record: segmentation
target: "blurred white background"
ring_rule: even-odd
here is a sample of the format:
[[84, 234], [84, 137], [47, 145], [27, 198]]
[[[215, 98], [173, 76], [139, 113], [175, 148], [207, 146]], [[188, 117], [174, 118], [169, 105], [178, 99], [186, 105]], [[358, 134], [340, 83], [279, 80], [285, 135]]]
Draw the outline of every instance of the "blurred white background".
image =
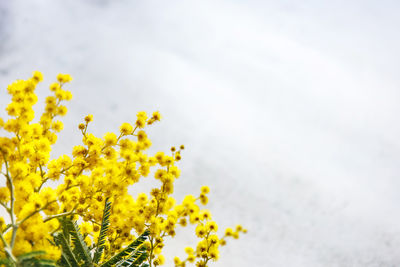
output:
[[[134, 122], [137, 111], [161, 111], [164, 120], [148, 129], [153, 145], [152, 151], [167, 150], [173, 145], [186, 144], [181, 164], [182, 176], [177, 182], [174, 194], [179, 201], [186, 194], [198, 194], [201, 185], [208, 184], [212, 189], [209, 208], [222, 229], [240, 222], [249, 229], [249, 234], [221, 249], [221, 260], [210, 266], [277, 266], [287, 267], [400, 266], [400, 164], [400, 132], [399, 115], [400, 79], [398, 74], [400, 67], [400, 3], [394, 0], [368, 1], [263, 1], [247, 0], [219, 1], [170, 1], [89, 0], [75, 1], [47, 0], [0, 0], [0, 104], [3, 108], [9, 101], [5, 86], [18, 78], [28, 78], [33, 70], [41, 70], [46, 78], [37, 91], [43, 98], [48, 92], [47, 86], [55, 79], [57, 73], [69, 73], [75, 78], [68, 87], [74, 94], [55, 153], [70, 153], [72, 145], [81, 142], [77, 127], [85, 114], [93, 114], [95, 119], [91, 126], [92, 132], [101, 135], [107, 131], [117, 131], [122, 121]], [[167, 266], [172, 266], [173, 255], [183, 256], [185, 245], [195, 245], [197, 240], [184, 230], [166, 248]], [[0, 117], [6, 115], [2, 107]]]

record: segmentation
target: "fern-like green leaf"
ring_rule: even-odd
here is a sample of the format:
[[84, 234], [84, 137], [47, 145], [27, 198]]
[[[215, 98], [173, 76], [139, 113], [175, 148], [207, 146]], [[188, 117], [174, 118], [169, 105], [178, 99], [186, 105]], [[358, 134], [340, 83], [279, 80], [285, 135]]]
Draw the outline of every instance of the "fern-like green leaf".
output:
[[131, 243], [123, 250], [114, 256], [106, 262], [101, 265], [101, 267], [110, 267], [115, 264], [121, 261], [124, 257], [128, 255], [134, 251], [145, 242], [149, 234], [149, 231], [147, 230], [135, 240]]
[[139, 266], [139, 264], [143, 262], [147, 257], [147, 250], [145, 246], [141, 246], [139, 249], [132, 252], [130, 256], [128, 256], [125, 260], [121, 260], [120, 262], [115, 265], [118, 267], [138, 266]]
[[68, 225], [69, 218], [68, 220], [66, 217], [59, 217], [58, 220], [61, 225], [62, 232], [68, 245], [70, 245], [70, 235]]
[[143, 250], [139, 251], [139, 252], [134, 262], [133, 261], [131, 265], [128, 266], [131, 267], [139, 267], [147, 258], [147, 254], [146, 249]]
[[109, 202], [107, 197], [105, 204], [105, 208], [104, 206], [103, 216], [102, 220], [100, 233], [98, 239], [95, 252], [93, 258], [93, 263], [97, 264], [99, 261], [103, 252], [107, 234], [108, 229], [110, 224], [109, 219], [111, 212], [111, 202]]
[[60, 259], [59, 259], [57, 263], [59, 265], [57, 266], [68, 267], [72, 267], [77, 266], [79, 265], [72, 265], [62, 253], [62, 255]]
[[33, 251], [20, 255], [17, 257], [18, 261], [25, 261], [35, 257], [38, 256], [46, 254], [46, 252], [44, 251]]
[[90, 255], [90, 252], [88, 248], [80, 231], [78, 224], [74, 221], [74, 222], [68, 219], [67, 222], [67, 226], [69, 230], [74, 247], [73, 253], [76, 255], [79, 260], [84, 262], [85, 263], [84, 267], [92, 267], [93, 265], [92, 259]]
[[33, 251], [17, 256], [18, 262], [17, 266], [32, 267], [44, 267], [57, 266], [55, 262], [55, 261], [47, 259], [39, 259], [35, 257], [39, 256], [44, 255], [47, 253], [44, 251]]
[[61, 246], [62, 250], [62, 258], [67, 265], [72, 267], [77, 266], [79, 266], [78, 262], [74, 255], [69, 243], [67, 242], [66, 238], [63, 233], [64, 232], [60, 232], [55, 237], [56, 244]]
[[54, 261], [46, 259], [39, 259], [34, 263], [37, 264], [33, 266], [37, 267], [57, 267], [57, 265]]
[[45, 259], [39, 259], [32, 257], [33, 258], [28, 258], [21, 261], [17, 264], [17, 266], [30, 267], [55, 267], [57, 266], [55, 262], [53, 260]]

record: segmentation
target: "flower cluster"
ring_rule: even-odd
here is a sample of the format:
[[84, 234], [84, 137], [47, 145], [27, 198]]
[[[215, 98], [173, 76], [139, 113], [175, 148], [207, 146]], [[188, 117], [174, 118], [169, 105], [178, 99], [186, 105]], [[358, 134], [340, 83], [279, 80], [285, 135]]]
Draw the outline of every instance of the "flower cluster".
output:
[[[1, 171], [6, 181], [5, 186], [0, 187], [0, 204], [8, 214], [9, 218], [0, 217], [0, 258], [8, 258], [16, 261], [18, 256], [33, 251], [46, 251], [40, 257], [56, 261], [61, 258], [61, 248], [53, 241], [55, 234], [63, 230], [59, 222], [61, 218], [68, 217], [78, 222], [86, 244], [91, 250], [95, 250], [98, 243], [103, 215], [104, 202], [108, 200], [112, 203], [110, 220], [101, 260], [105, 261], [115, 255], [146, 230], [150, 232], [146, 247], [148, 251], [146, 262], [151, 266], [162, 265], [165, 261], [162, 251], [166, 238], [175, 236], [177, 227], [192, 224], [196, 226], [196, 235], [201, 239], [195, 250], [190, 248], [185, 250], [188, 255], [186, 260], [174, 259], [175, 266], [184, 266], [188, 262], [196, 262], [197, 266], [206, 266], [210, 260], [217, 260], [219, 256], [218, 247], [225, 244], [227, 235], [237, 238], [239, 232], [246, 232], [240, 225], [235, 231], [229, 228], [223, 237], [217, 236], [218, 225], [212, 220], [210, 211], [199, 207], [208, 203], [209, 188], [204, 185], [198, 198], [188, 194], [180, 204], [171, 196], [174, 190], [174, 181], [180, 177], [180, 171], [176, 164], [181, 158], [183, 145], [178, 148], [172, 147], [170, 153], [159, 152], [154, 155], [149, 155], [145, 152], [152, 144], [143, 128], [162, 119], [158, 111], [149, 116], [144, 112], [138, 112], [135, 123], [122, 123], [117, 133], [109, 132], [102, 137], [97, 137], [88, 131], [88, 126], [93, 120], [93, 115], [87, 115], [78, 127], [82, 134], [82, 144], [73, 147], [71, 155], [63, 155], [55, 159], [50, 160], [50, 152], [57, 139], [57, 133], [63, 129], [63, 123], [56, 119], [68, 112], [63, 103], [72, 99], [72, 93], [64, 88], [73, 79], [67, 74], [59, 74], [56, 82], [50, 85], [51, 96], [47, 96], [45, 108], [38, 122], [33, 122], [35, 115], [32, 107], [38, 99], [34, 91], [37, 85], [43, 78], [41, 72], [34, 72], [30, 79], [16, 81], [7, 87], [12, 100], [6, 109], [10, 118], [5, 121], [0, 117], [0, 128], [8, 133], [0, 139], [0, 163]], [[128, 187], [138, 182], [151, 173], [159, 183], [159, 187], [153, 188], [149, 194], [141, 193], [136, 196], [128, 195]], [[49, 181], [58, 181], [56, 188], [47, 185]]]

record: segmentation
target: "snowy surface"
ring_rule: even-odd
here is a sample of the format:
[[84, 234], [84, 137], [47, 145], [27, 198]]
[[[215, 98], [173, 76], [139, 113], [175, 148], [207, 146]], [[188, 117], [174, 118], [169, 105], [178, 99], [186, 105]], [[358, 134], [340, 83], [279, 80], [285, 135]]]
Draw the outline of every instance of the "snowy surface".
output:
[[[221, 228], [242, 222], [250, 231], [238, 241], [231, 241], [221, 252], [221, 259], [212, 266], [277, 266], [287, 267], [400, 266], [400, 164], [400, 125], [398, 117], [400, 110], [400, 70], [399, 1], [378, 1], [257, 1], [253, 0], [219, 1], [170, 1], [86, 0], [82, 1], [40, 0], [0, 0], [0, 104], [3, 108], [9, 100], [5, 92], [6, 85], [17, 78], [27, 78], [33, 70], [41, 70], [46, 77], [38, 92], [43, 98], [47, 93], [47, 86], [59, 72], [70, 73], [75, 79], [69, 87], [75, 98], [69, 105], [69, 114], [64, 120], [66, 130], [60, 135], [56, 153], [70, 152], [70, 147], [81, 140], [75, 126], [90, 112], [96, 118], [90, 129], [97, 134], [116, 129], [124, 121], [134, 122], [136, 111], [160, 111], [165, 119], [148, 130], [155, 150], [168, 150], [171, 145], [186, 144], [181, 167], [183, 175], [176, 185], [176, 198], [197, 193], [201, 185], [208, 184], [212, 188], [210, 209]], [[194, 245], [196, 240], [183, 231], [166, 251], [169, 260], [175, 255], [184, 256], [183, 246]]]

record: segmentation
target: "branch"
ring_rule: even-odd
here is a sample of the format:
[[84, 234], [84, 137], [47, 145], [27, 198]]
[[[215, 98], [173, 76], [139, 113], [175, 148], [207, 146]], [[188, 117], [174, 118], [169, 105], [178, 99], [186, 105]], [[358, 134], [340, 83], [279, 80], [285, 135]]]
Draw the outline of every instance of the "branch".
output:
[[78, 214], [75, 212], [75, 208], [74, 206], [73, 210], [72, 210], [69, 212], [62, 213], [50, 216], [49, 216], [42, 221], [45, 222], [46, 222], [53, 219], [66, 216]]

